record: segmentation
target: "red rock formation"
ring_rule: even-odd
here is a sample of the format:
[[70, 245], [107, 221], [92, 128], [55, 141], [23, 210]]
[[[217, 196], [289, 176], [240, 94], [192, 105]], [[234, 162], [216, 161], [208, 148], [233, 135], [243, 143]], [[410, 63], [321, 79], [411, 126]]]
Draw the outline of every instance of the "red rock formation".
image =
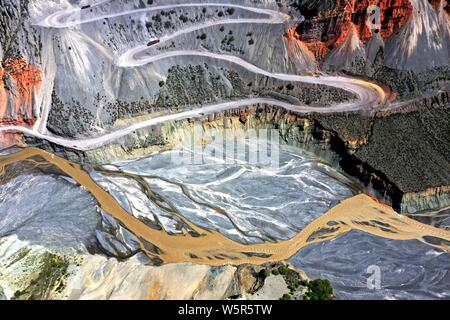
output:
[[339, 0], [334, 8], [326, 12], [320, 12], [314, 16], [307, 17], [304, 23], [300, 24], [297, 28], [297, 32], [300, 38], [315, 55], [318, 61], [322, 61], [329, 51], [341, 45], [346, 38], [352, 23], [356, 25], [359, 34], [362, 41], [366, 42], [371, 38], [372, 34], [367, 25], [367, 22], [370, 16], [367, 12], [367, 8], [372, 5], [376, 5], [380, 7], [381, 11], [381, 34], [384, 39], [389, 38], [393, 33], [404, 25], [412, 15], [413, 8], [409, 0]]
[[23, 134], [19, 133], [0, 132], [0, 149], [7, 148], [11, 146], [24, 146], [23, 139]]
[[[36, 120], [33, 111], [33, 102], [35, 94], [39, 91], [42, 78], [41, 70], [28, 63], [22, 58], [17, 58], [6, 60], [3, 67], [0, 63], [0, 125], [18, 125], [30, 127], [34, 124]], [[16, 140], [19, 136], [12, 134], [0, 134], [0, 146], [4, 146], [17, 142]]]
[[308, 48], [305, 43], [300, 40], [298, 35], [296, 32], [296, 25], [290, 29], [286, 31], [286, 33], [282, 36], [286, 39], [289, 58], [298, 66], [303, 66], [304, 71], [312, 71], [316, 69], [316, 61], [315, 56]]

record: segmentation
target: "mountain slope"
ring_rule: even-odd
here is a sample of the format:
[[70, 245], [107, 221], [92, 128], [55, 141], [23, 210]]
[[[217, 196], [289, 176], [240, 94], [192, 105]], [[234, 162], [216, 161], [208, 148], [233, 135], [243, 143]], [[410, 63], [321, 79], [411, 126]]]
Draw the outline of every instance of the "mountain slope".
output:
[[388, 67], [419, 72], [438, 67], [446, 66], [450, 64], [448, 46], [448, 29], [444, 30], [446, 23], [448, 27], [449, 20], [448, 16], [438, 13], [427, 0], [411, 0], [414, 8], [413, 14], [411, 18], [401, 30], [387, 41], [386, 46], [386, 51], [385, 62]]
[[358, 32], [355, 25], [351, 24], [349, 31], [342, 42], [342, 44], [331, 52], [327, 57], [323, 67], [326, 69], [343, 69], [348, 70], [357, 69], [364, 66], [366, 58], [366, 54], [364, 46], [359, 37]]

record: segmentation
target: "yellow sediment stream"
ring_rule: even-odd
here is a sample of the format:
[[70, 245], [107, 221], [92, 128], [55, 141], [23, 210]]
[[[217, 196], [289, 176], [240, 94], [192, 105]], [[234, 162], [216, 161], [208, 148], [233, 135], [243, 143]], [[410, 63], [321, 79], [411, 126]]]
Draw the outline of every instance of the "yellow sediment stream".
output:
[[[216, 266], [229, 264], [236, 265], [245, 263], [258, 264], [274, 261], [286, 260], [306, 245], [332, 239], [351, 230], [360, 230], [381, 237], [398, 240], [409, 240], [416, 239], [448, 251], [450, 247], [450, 231], [423, 224], [407, 217], [399, 214], [390, 207], [380, 203], [366, 195], [361, 194], [345, 200], [312, 222], [294, 237], [290, 240], [248, 245], [236, 242], [215, 231], [211, 231], [189, 223], [192, 228], [198, 232], [201, 236], [194, 236], [187, 232], [182, 235], [172, 235], [162, 230], [153, 229], [133, 216], [120, 206], [113, 196], [96, 184], [94, 180], [80, 166], [46, 151], [36, 148], [27, 148], [13, 154], [0, 156], [0, 179], [7, 170], [7, 166], [21, 161], [32, 162], [33, 166], [40, 165], [44, 166], [53, 165], [83, 186], [95, 197], [100, 207], [106, 212], [112, 216], [141, 240], [141, 249], [150, 256], [159, 258], [165, 263], [189, 262]], [[155, 251], [144, 244], [150, 243], [160, 249]]]

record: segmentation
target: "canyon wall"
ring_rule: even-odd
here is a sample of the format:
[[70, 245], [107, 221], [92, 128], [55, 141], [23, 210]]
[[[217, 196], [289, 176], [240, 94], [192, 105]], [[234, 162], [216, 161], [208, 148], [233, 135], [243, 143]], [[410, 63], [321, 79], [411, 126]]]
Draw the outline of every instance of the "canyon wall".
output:
[[6, 125], [10, 124], [30, 126], [34, 123], [36, 119], [33, 107], [35, 103], [35, 96], [39, 91], [42, 78], [41, 70], [26, 61], [23, 57], [5, 60], [4, 67], [0, 66], [0, 125]]
[[[66, 149], [46, 142], [38, 144], [43, 148], [52, 151], [76, 162], [108, 164], [116, 160], [140, 156], [149, 153], [173, 148], [186, 130], [193, 130], [194, 126], [201, 125], [203, 131], [211, 129], [217, 130], [234, 129], [267, 128], [279, 130], [282, 142], [306, 149], [358, 180], [367, 191], [393, 206], [396, 210], [406, 213], [444, 207], [450, 205], [450, 175], [447, 168], [450, 157], [448, 148], [450, 133], [450, 93], [443, 93], [434, 97], [412, 102], [394, 112], [388, 110], [366, 115], [355, 112], [332, 114], [297, 114], [275, 107], [260, 105], [224, 111], [194, 119], [178, 121], [139, 130], [104, 147], [86, 152]], [[31, 138], [30, 143], [36, 142]]]
[[[9, 59], [0, 64], [0, 125], [16, 125], [31, 128], [36, 121], [37, 116], [35, 108], [36, 104], [36, 97], [39, 93], [42, 79], [42, 73], [40, 69], [28, 62], [22, 56], [17, 58]], [[20, 144], [21, 138], [21, 134], [15, 133], [0, 132], [0, 147], [7, 147], [14, 144]]]
[[369, 29], [366, 23], [370, 15], [367, 11], [367, 8], [372, 5], [378, 5], [381, 10], [381, 28], [379, 32], [384, 40], [388, 39], [394, 32], [403, 27], [412, 15], [413, 8], [409, 0], [389, 0], [375, 1], [371, 0], [357, 1], [353, 0], [351, 1], [335, 0], [332, 6], [321, 5], [313, 6], [318, 2], [300, 1], [297, 7], [305, 16], [305, 22], [298, 25], [297, 30], [301, 40], [305, 42], [308, 47], [315, 55], [318, 61], [323, 61], [329, 52], [337, 48], [342, 45], [350, 32], [352, 24], [355, 25], [361, 40], [366, 43], [371, 39], [372, 33]]

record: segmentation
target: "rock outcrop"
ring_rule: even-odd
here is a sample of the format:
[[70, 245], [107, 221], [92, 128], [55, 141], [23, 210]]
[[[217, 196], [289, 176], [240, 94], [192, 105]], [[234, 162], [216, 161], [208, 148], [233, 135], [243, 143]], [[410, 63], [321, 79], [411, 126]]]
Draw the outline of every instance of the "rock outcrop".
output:
[[[0, 0], [0, 29], [3, 31], [0, 35], [0, 125], [19, 125], [29, 127], [34, 124], [38, 112], [36, 109], [36, 97], [39, 92], [42, 79], [42, 72], [39, 67], [40, 55], [40, 46], [39, 33], [34, 30], [29, 21], [30, 17], [28, 7], [29, 1], [20, 1]], [[20, 143], [21, 139], [21, 135], [10, 133], [0, 133], [0, 147], [6, 147], [12, 144]]]
[[372, 31], [367, 27], [367, 22], [372, 13], [367, 11], [370, 5], [379, 5], [381, 16], [380, 18], [381, 28], [378, 32], [384, 40], [388, 39], [408, 21], [412, 14], [413, 8], [409, 0], [355, 1], [350, 1], [336, 0], [334, 1], [299, 1], [297, 7], [305, 16], [306, 20], [296, 28], [301, 40], [303, 40], [319, 61], [323, 61], [330, 51], [339, 47], [343, 44], [349, 32], [352, 31], [352, 24], [356, 29], [361, 39], [365, 43], [372, 38]]
[[[124, 260], [109, 258], [99, 254], [63, 254], [49, 250], [41, 245], [30, 245], [14, 236], [10, 236], [0, 239], [0, 266], [3, 270], [0, 274], [0, 300], [43, 300], [60, 299], [83, 300], [90, 299], [113, 300], [117, 299], [158, 300], [184, 299], [189, 300], [250, 299], [279, 299], [288, 293], [294, 299], [302, 299], [307, 291], [308, 278], [303, 271], [282, 263], [271, 263], [260, 266], [251, 265], [214, 267], [188, 263], [167, 264], [160, 266], [154, 266], [144, 254], [139, 253]], [[272, 289], [278, 290], [267, 290], [268, 285]]]
[[42, 78], [42, 74], [40, 69], [27, 62], [24, 58], [17, 58], [15, 59], [9, 59], [4, 62], [4, 67], [0, 66], [0, 125], [10, 124], [21, 125], [32, 125], [36, 119], [33, 108], [35, 101], [35, 96], [39, 91]]
[[289, 56], [294, 63], [299, 66], [299, 70], [301, 65], [306, 66], [306, 70], [312, 71], [317, 69], [317, 63], [316, 58], [313, 52], [311, 52], [307, 45], [302, 41], [296, 31], [296, 27], [294, 26], [287, 31], [284, 35], [284, 37], [287, 41], [288, 45], [287, 47]]
[[[351, 24], [350, 28], [343, 41], [341, 45], [332, 50], [326, 59], [324, 64], [324, 68], [333, 70], [334, 69], [341, 70], [339, 69], [352, 70], [360, 70], [362, 73], [366, 63], [366, 52], [364, 46], [359, 37], [357, 29], [355, 25]], [[341, 37], [344, 35], [343, 33]]]
[[[447, 2], [439, 0], [434, 1], [422, 0], [341, 1], [337, 0], [333, 2], [319, 2], [301, 1], [296, 6], [307, 18], [297, 26], [298, 37], [315, 55], [317, 60], [326, 66], [330, 65], [329, 61], [343, 62], [340, 69], [359, 74], [368, 74], [360, 65], [356, 67], [348, 63], [355, 51], [349, 49], [349, 42], [356, 44], [361, 43], [352, 47], [368, 46], [366, 59], [372, 64], [375, 56], [378, 52], [373, 50], [373, 41], [378, 49], [382, 48], [383, 65], [392, 69], [404, 71], [423, 72], [450, 65], [449, 50], [449, 32], [450, 18], [448, 14], [449, 6]], [[344, 59], [336, 59], [336, 53], [343, 56], [351, 56]]]
[[[115, 259], [108, 259], [98, 256], [87, 256], [73, 277], [69, 277], [66, 292], [68, 299], [138, 299], [163, 300], [206, 300], [239, 299], [257, 300], [261, 299], [276, 300], [281, 299], [285, 294], [301, 300], [306, 292], [307, 276], [300, 270], [296, 270], [281, 263], [275, 263], [262, 266], [245, 265], [237, 267], [230, 266], [214, 267], [184, 263], [185, 264], [170, 264], [157, 267], [149, 265], [144, 265], [146, 258], [138, 255], [122, 262]], [[270, 290], [263, 288], [265, 284], [271, 286]], [[100, 274], [99, 270], [108, 270]], [[280, 275], [278, 270], [283, 271]]]
[[[0, 125], [15, 125], [27, 127], [32, 127], [36, 120], [35, 100], [36, 96], [39, 92], [42, 79], [42, 74], [41, 70], [22, 58], [9, 59], [4, 62], [4, 66], [0, 63]], [[0, 147], [6, 147], [16, 144], [21, 144], [22, 138], [22, 134], [0, 132]]]

